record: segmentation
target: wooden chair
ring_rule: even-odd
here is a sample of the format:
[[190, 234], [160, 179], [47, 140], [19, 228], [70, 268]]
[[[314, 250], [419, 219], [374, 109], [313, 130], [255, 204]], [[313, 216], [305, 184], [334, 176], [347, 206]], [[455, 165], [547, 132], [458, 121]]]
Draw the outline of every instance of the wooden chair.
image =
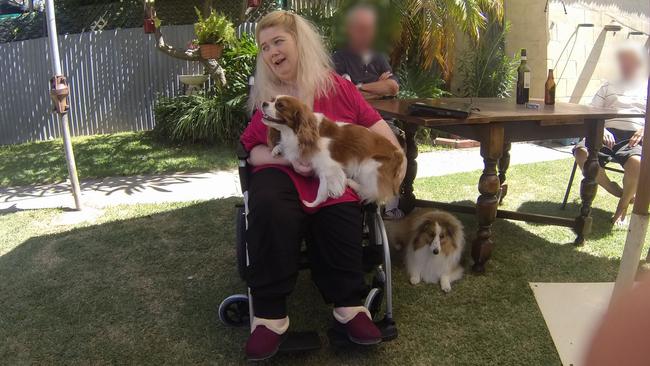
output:
[[[574, 181], [575, 176], [578, 166], [576, 161], [574, 159], [574, 163], [564, 197], [561, 208], [564, 210], [567, 205], [569, 195]], [[605, 170], [615, 172], [623, 174], [624, 170], [607, 166], [611, 160], [608, 155], [605, 166], [601, 166]]]

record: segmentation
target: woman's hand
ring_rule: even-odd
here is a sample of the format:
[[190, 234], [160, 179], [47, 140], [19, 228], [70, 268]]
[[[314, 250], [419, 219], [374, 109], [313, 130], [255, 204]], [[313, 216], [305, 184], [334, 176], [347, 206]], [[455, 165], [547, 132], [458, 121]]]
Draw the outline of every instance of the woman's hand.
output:
[[642, 129], [637, 130], [634, 135], [630, 138], [629, 145], [631, 147], [633, 147], [637, 145], [643, 141], [644, 129], [645, 128], [640, 128]]
[[[377, 133], [386, 138], [395, 146], [401, 150], [402, 150], [401, 146], [398, 141], [389, 125], [382, 119], [371, 126], [369, 129], [374, 132]], [[407, 164], [404, 163], [399, 174], [399, 179], [401, 183], [405, 176], [406, 172], [406, 168]]]
[[249, 164], [255, 166], [271, 164], [284, 165], [288, 166], [291, 165], [288, 160], [284, 159], [281, 155], [277, 156], [274, 156], [271, 149], [266, 145], [257, 145], [251, 149], [248, 160]]
[[604, 130], [603, 139], [603, 144], [609, 148], [612, 149], [615, 144], [615, 139], [612, 133], [606, 129]]
[[295, 172], [306, 177], [310, 177], [314, 175], [313, 167], [307, 162], [300, 161], [294, 162], [290, 162], [281, 156], [274, 156], [271, 149], [266, 145], [256, 145], [250, 152], [248, 161], [251, 165], [256, 166], [270, 164], [292, 166]]
[[295, 172], [306, 177], [312, 177], [314, 173], [313, 168], [310, 163], [301, 161], [293, 161], [295, 162], [291, 162], [291, 164]]

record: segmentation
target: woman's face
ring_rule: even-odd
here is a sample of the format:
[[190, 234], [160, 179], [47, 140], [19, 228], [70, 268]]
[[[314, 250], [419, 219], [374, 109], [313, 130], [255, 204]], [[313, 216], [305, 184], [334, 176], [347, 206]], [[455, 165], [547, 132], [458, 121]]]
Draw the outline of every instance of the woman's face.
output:
[[297, 46], [294, 38], [291, 34], [276, 26], [277, 27], [270, 27], [260, 31], [258, 39], [262, 57], [264, 61], [277, 77], [284, 82], [292, 83], [296, 80], [298, 61]]

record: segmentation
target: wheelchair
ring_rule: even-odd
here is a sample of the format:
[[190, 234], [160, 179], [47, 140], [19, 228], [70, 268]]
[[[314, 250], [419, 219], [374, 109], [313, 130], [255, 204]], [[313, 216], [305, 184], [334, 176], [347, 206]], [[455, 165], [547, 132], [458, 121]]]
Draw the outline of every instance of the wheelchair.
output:
[[[367, 292], [364, 304], [371, 314], [373, 321], [382, 332], [383, 341], [390, 341], [397, 338], [398, 333], [393, 317], [391, 274], [391, 259], [387, 236], [379, 207], [375, 204], [368, 204], [363, 207], [363, 263], [366, 274]], [[236, 205], [236, 251], [237, 265], [239, 276], [244, 280], [244, 274], [248, 261], [245, 237], [245, 232], [247, 227], [249, 168], [247, 161], [248, 152], [240, 145], [237, 152], [239, 163], [239, 177], [244, 200], [243, 204]], [[220, 321], [227, 326], [238, 327], [250, 326], [253, 312], [253, 308], [249, 288], [246, 293], [231, 295], [224, 299], [219, 306], [218, 313]], [[321, 348], [320, 338], [316, 332], [303, 332], [299, 333], [289, 331], [287, 340], [280, 347], [280, 352], [306, 351]], [[352, 345], [342, 328], [333, 326], [328, 330], [327, 335], [331, 344], [337, 346]], [[304, 249], [301, 253], [300, 270], [310, 268]]]

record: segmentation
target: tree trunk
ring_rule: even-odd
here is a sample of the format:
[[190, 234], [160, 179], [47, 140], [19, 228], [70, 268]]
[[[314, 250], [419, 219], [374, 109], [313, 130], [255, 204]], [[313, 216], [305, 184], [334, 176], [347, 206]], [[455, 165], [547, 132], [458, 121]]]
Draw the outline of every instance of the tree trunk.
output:
[[218, 81], [222, 86], [226, 86], [226, 79], [224, 71], [216, 59], [206, 59], [202, 58], [198, 49], [188, 49], [184, 51], [175, 48], [165, 43], [160, 27], [155, 29], [155, 36], [156, 46], [158, 50], [174, 58], [189, 61], [196, 61], [201, 63], [206, 71], [216, 83]]
[[213, 1], [211, 0], [205, 0], [203, 1], [202, 10], [202, 14], [204, 18], [209, 16], [212, 8], [213, 8]]

